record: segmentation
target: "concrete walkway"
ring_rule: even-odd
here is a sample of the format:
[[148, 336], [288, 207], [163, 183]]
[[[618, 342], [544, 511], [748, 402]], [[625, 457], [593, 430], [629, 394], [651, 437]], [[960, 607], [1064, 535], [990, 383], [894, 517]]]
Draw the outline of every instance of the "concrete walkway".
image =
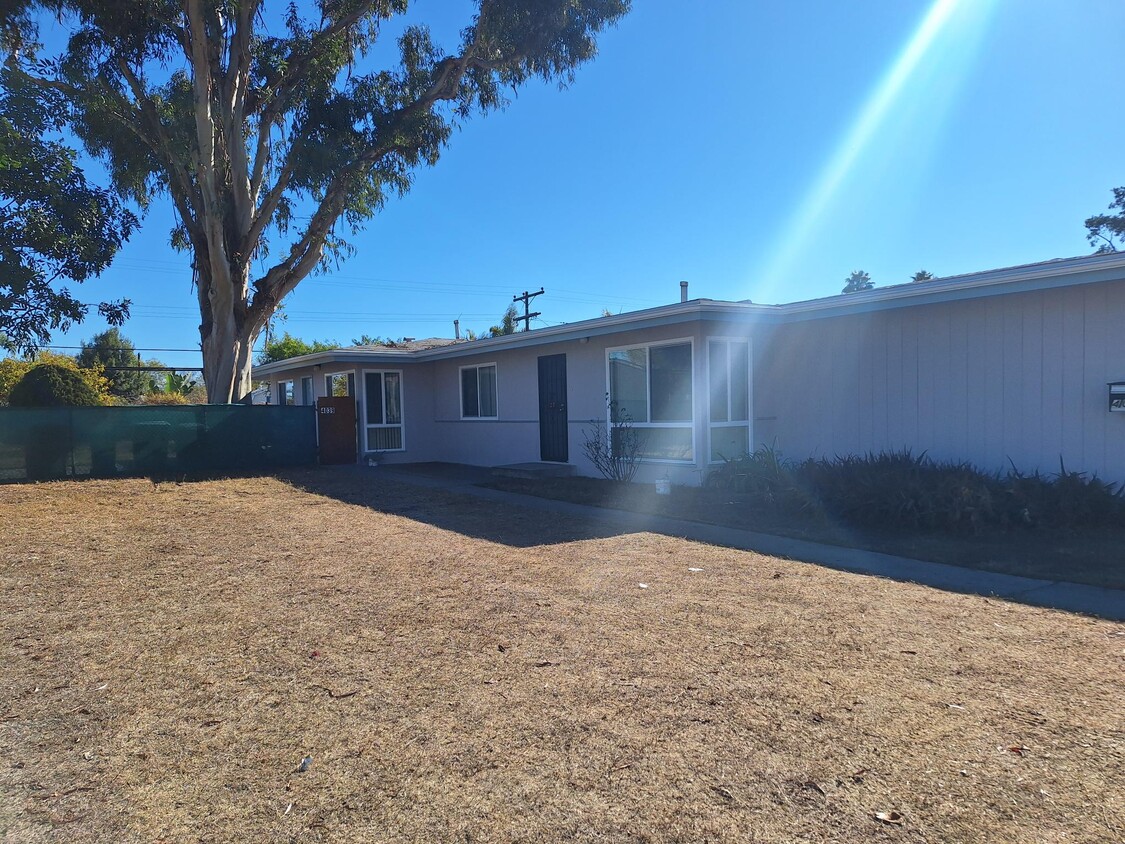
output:
[[450, 465], [432, 465], [415, 467], [378, 467], [379, 476], [419, 486], [441, 489], [482, 499], [604, 523], [623, 531], [656, 533], [823, 566], [839, 570], [921, 584], [949, 591], [993, 597], [1036, 606], [1089, 614], [1116, 621], [1125, 621], [1125, 591], [1062, 581], [1049, 581], [904, 558], [872, 551], [828, 545], [726, 527], [647, 514], [583, 505], [479, 487], [492, 479], [488, 468]]

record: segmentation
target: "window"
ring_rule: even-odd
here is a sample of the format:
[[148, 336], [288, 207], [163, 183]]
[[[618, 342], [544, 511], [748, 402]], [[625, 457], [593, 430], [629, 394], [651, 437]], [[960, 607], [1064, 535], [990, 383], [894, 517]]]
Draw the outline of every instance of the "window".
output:
[[619, 419], [628, 418], [641, 435], [641, 456], [651, 459], [694, 460], [693, 423], [692, 347], [690, 342], [673, 343], [609, 350], [608, 355], [608, 373], [610, 400]]
[[353, 372], [340, 372], [325, 375], [326, 396], [335, 397], [355, 396], [355, 377]]
[[301, 377], [301, 405], [311, 405], [315, 404], [315, 399], [313, 387], [313, 379], [311, 376]]
[[366, 451], [392, 451], [403, 450], [403, 424], [401, 383], [403, 374], [398, 371], [364, 371], [364, 402]]
[[750, 361], [749, 342], [713, 339], [708, 341], [710, 427], [710, 460], [714, 462], [741, 457], [750, 451]]
[[277, 405], [295, 405], [294, 384], [293, 380], [278, 382], [277, 397]]
[[463, 419], [497, 419], [497, 399], [496, 364], [486, 364], [486, 365], [462, 367], [460, 371], [461, 379], [461, 406]]

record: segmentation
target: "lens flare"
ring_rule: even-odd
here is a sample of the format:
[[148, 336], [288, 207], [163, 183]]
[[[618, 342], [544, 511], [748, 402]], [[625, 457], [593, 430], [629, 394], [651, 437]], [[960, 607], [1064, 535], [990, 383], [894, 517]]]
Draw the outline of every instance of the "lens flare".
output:
[[[973, 28], [978, 36], [983, 30], [983, 23], [994, 0], [935, 0], [906, 45], [873, 91], [785, 229], [778, 248], [765, 270], [757, 279], [755, 300], [773, 301], [769, 296], [792, 279], [791, 274], [796, 260], [814, 238], [814, 233], [829, 206], [840, 193], [843, 184], [856, 168], [857, 162], [903, 97], [924, 61], [933, 53], [939, 38], [962, 7], [973, 6]], [[967, 50], [949, 51], [965, 63]], [[961, 34], [968, 41], [968, 34]]]

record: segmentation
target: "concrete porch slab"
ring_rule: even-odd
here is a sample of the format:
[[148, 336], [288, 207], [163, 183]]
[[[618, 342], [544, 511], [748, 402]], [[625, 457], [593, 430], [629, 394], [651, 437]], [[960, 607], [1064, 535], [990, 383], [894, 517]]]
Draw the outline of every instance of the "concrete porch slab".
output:
[[526, 462], [493, 467], [492, 476], [525, 479], [539, 479], [561, 477], [570, 477], [576, 475], [576, 467], [571, 464], [544, 462]]

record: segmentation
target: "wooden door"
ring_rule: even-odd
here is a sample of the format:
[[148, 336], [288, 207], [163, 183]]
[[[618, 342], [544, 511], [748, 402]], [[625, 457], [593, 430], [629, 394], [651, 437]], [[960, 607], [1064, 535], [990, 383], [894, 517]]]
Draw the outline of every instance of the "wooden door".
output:
[[567, 383], [565, 354], [538, 357], [539, 395], [539, 416], [541, 451], [541, 460], [553, 462], [568, 462]]
[[357, 447], [356, 406], [354, 398], [350, 396], [341, 397], [324, 397], [317, 399], [317, 416], [320, 463], [326, 465], [356, 463]]

